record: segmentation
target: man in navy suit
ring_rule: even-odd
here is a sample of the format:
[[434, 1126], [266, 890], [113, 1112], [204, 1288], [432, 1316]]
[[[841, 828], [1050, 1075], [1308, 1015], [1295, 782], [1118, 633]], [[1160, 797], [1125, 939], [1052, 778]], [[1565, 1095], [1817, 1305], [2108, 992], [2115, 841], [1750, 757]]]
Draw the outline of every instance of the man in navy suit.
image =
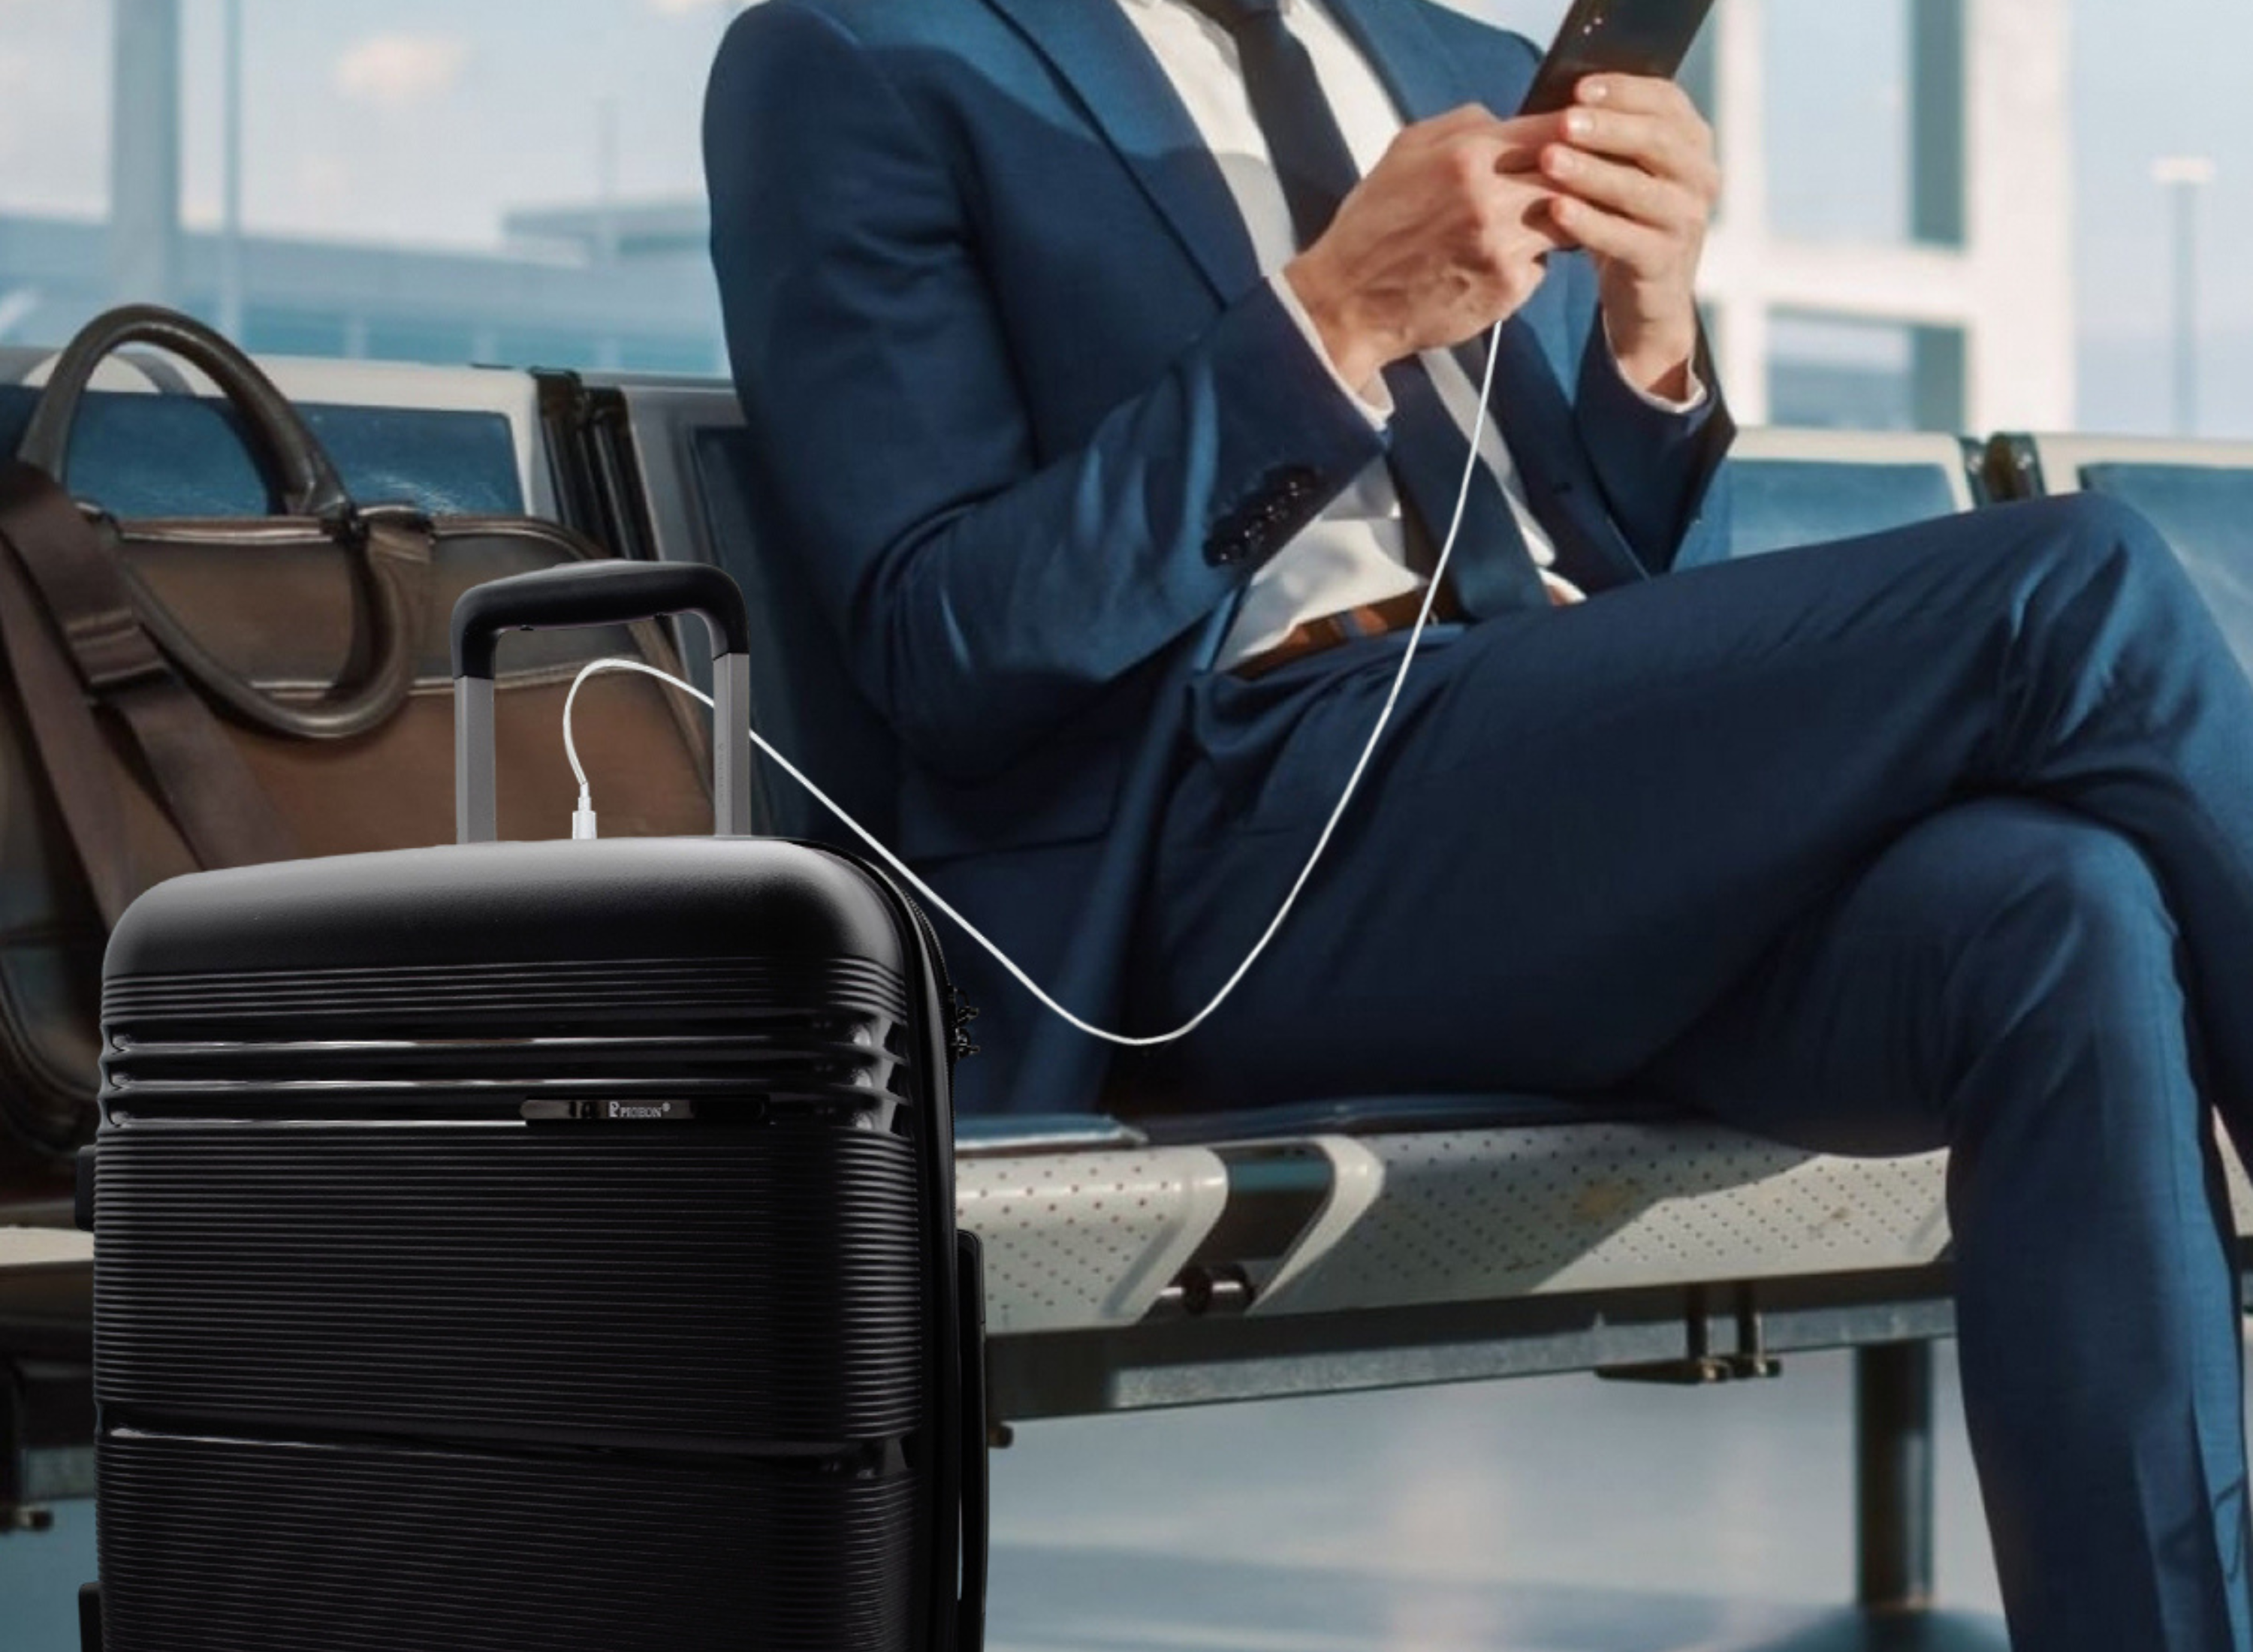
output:
[[[1501, 322], [1491, 415], [1434, 625], [1358, 801], [1273, 950], [1199, 1030], [1131, 1070], [1138, 1093], [1211, 1106], [1382, 1091], [1657, 1087], [1750, 1130], [1818, 1148], [1879, 1154], [1947, 1146], [1965, 1405], [2014, 1636], [2027, 1649], [2252, 1648], [2233, 1233], [2209, 1107], [2243, 1137], [2253, 1067], [2253, 694], [2167, 548], [2132, 514], [2090, 499], [2025, 505], [1738, 564], [1724, 561], [1730, 425], [1691, 296], [1717, 176], [1705, 123], [1663, 82], [1596, 76], [1566, 115], [1513, 120], [1536, 51], [1426, 0], [771, 0], [738, 20], [716, 65], [706, 115], [715, 254], [766, 537], [799, 559], [861, 689], [899, 737], [902, 850], [1070, 1008], [1101, 1026], [1171, 1027], [1202, 1007], [1274, 916], [1376, 718], [1456, 504], [1491, 324]], [[1106, 1055], [957, 945], [1004, 1061], [965, 1068], [966, 1107], [1050, 1112], [1099, 1094]]]

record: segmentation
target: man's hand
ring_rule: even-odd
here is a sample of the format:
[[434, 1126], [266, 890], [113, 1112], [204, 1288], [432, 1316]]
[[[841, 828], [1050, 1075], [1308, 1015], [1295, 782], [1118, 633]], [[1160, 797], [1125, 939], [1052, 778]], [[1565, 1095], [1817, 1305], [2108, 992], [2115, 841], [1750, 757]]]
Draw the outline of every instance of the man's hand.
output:
[[1579, 81], [1573, 106], [1563, 114], [1561, 139], [1543, 147], [1540, 172], [1559, 192], [1550, 211], [1564, 240], [1585, 247], [1596, 262], [1604, 321], [1622, 368], [1629, 380], [1657, 395], [1679, 400], [1686, 392], [1697, 335], [1694, 284], [1705, 234], [1721, 186], [1712, 131], [1686, 94], [1671, 80], [1618, 74], [1594, 74]]
[[1552, 215], [1558, 192], [1535, 171], [1538, 155], [1562, 138], [1562, 115], [1553, 115], [1503, 121], [1480, 106], [1469, 105], [1403, 129], [1379, 163], [1347, 197], [1329, 230], [1284, 270], [1347, 384], [1364, 386], [1387, 365], [1426, 349], [1451, 346], [1480, 333], [1523, 305], [1544, 279], [1543, 255], [1569, 241]]

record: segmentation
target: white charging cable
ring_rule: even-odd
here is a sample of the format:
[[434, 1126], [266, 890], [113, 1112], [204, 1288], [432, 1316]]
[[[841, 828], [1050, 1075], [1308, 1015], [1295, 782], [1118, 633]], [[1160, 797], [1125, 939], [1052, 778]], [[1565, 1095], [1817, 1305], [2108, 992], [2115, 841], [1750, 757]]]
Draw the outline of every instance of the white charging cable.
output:
[[[1379, 716], [1309, 857], [1268, 925], [1240, 964], [1203, 1009], [1173, 1031], [1154, 1035], [1130, 1036], [1094, 1026], [1060, 1004], [999, 947], [753, 728], [750, 741], [837, 818], [929, 903], [955, 922], [1048, 1009], [1079, 1031], [1115, 1046], [1131, 1049], [1161, 1046], [1188, 1035], [1219, 1009], [1277, 935], [1325, 852], [1356, 792], [1392, 717], [1425, 631], [1459, 534], [1478, 464], [1500, 345], [1500, 324], [1489, 338], [1488, 358], [1469, 443], [1469, 452], [1451, 521], [1414, 626]], [[632, 671], [664, 680], [711, 706], [711, 698], [681, 679], [643, 662], [613, 658], [589, 661], [575, 678], [562, 713], [566, 753], [580, 787], [579, 806], [573, 818], [573, 838], [592, 839], [596, 830], [589, 784], [572, 737], [572, 708], [581, 687], [593, 674]]]

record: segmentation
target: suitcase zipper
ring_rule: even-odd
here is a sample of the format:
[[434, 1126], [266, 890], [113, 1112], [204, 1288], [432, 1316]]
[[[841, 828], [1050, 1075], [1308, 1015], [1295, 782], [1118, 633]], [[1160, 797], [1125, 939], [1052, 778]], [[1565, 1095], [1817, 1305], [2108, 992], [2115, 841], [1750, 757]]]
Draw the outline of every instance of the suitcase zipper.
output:
[[947, 1049], [950, 1079], [955, 1064], [962, 1058], [980, 1053], [980, 1047], [970, 1040], [967, 1028], [980, 1013], [952, 981], [937, 931], [919, 903], [898, 886], [885, 869], [862, 853], [811, 840], [786, 840], [843, 858], [873, 878], [896, 902], [910, 914], [935, 967], [943, 1010], [947, 1019]]
[[980, 1047], [969, 1040], [968, 1027], [980, 1013], [952, 980], [936, 930], [922, 906], [903, 890], [897, 896], [913, 916], [937, 969], [941, 996], [948, 1019], [950, 1076], [954, 1064], [962, 1058], [980, 1053]]
[[[957, 1319], [953, 1328], [957, 1371], [953, 1399], [958, 1409], [955, 1462], [941, 1494], [954, 1503], [958, 1553], [940, 1558], [943, 1571], [959, 1563], [964, 1572], [961, 1585], [942, 1585], [952, 1609], [934, 1628], [934, 1652], [983, 1652], [990, 1534], [985, 1508], [989, 1485], [984, 1465], [986, 1438], [982, 1255], [975, 1237], [949, 1222], [956, 1254], [938, 1260], [942, 1269], [953, 1265]], [[950, 1098], [954, 1066], [964, 1055], [978, 1053], [966, 1029], [979, 1013], [952, 980], [937, 931], [923, 907], [874, 861], [860, 853], [806, 840], [789, 840], [836, 856], [861, 868], [890, 899], [911, 915], [934, 971], [938, 994], [949, 1024], [946, 1048]], [[932, 1168], [952, 1212], [952, 1165], [942, 1161]], [[977, 1508], [970, 1508], [966, 1494], [977, 1499]]]

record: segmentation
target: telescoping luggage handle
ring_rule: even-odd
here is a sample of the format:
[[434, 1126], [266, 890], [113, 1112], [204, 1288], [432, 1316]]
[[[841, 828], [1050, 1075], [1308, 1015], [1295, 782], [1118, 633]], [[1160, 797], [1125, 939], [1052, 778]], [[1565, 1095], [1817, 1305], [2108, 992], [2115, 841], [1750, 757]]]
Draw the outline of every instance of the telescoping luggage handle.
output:
[[751, 832], [749, 742], [749, 624], [742, 593], [729, 575], [710, 564], [613, 561], [570, 564], [472, 586], [457, 603], [452, 616], [451, 641], [456, 701], [457, 836], [463, 843], [494, 841], [498, 835], [494, 738], [494, 655], [499, 635], [507, 630], [562, 629], [628, 624], [680, 613], [696, 613], [708, 628], [713, 654], [715, 833], [740, 836]]

